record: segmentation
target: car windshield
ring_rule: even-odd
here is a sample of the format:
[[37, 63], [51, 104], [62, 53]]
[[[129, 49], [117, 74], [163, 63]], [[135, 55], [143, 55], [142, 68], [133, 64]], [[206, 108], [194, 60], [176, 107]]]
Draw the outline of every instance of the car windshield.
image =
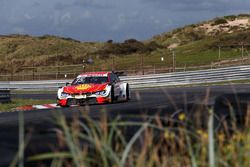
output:
[[87, 84], [100, 84], [107, 83], [108, 81], [108, 77], [98, 76], [92, 76], [90, 77], [80, 77], [75, 79], [72, 83], [72, 85]]

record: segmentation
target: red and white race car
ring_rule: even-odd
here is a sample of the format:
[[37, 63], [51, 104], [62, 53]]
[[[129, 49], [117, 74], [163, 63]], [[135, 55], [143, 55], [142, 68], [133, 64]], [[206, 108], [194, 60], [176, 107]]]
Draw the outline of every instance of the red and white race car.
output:
[[128, 101], [130, 97], [130, 92], [128, 83], [125, 83], [121, 82], [117, 74], [113, 72], [88, 72], [77, 76], [70, 85], [67, 85], [58, 89], [57, 98], [58, 99], [57, 104], [60, 106], [64, 107], [77, 104], [82, 105], [86, 104], [87, 103], [112, 103], [115, 101]]

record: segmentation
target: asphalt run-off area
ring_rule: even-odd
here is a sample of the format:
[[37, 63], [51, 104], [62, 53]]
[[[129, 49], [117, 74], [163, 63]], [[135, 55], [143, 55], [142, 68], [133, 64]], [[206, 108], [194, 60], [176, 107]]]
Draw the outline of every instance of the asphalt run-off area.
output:
[[[33, 166], [26, 162], [25, 158], [35, 154], [47, 152], [53, 148], [55, 149], [58, 145], [57, 136], [58, 138], [58, 127], [55, 122], [55, 118], [59, 114], [64, 116], [68, 122], [72, 121], [77, 115], [81, 120], [82, 114], [87, 115], [91, 118], [97, 120], [101, 119], [101, 116], [105, 113], [109, 120], [120, 118], [124, 120], [143, 122], [146, 115], [149, 116], [159, 115], [167, 117], [178, 118], [179, 113], [185, 113], [188, 120], [189, 119], [194, 119], [195, 112], [202, 112], [204, 122], [206, 122], [207, 114], [208, 113], [201, 110], [213, 109], [216, 114], [222, 117], [228, 114], [228, 108], [224, 101], [229, 101], [234, 109], [235, 115], [240, 119], [244, 119], [248, 109], [249, 108], [248, 103], [250, 100], [250, 85], [244, 84], [246, 85], [201, 86], [185, 87], [167, 87], [144, 89], [132, 89], [131, 100], [127, 102], [116, 103], [112, 104], [101, 104], [103, 105], [92, 104], [85, 106], [74, 106], [65, 108], [61, 108], [53, 104], [47, 104], [36, 106], [24, 111], [17, 110], [12, 112], [4, 112], [0, 114], [0, 166], [7, 166], [14, 160], [19, 148], [19, 115], [22, 111], [24, 123], [24, 129], [25, 135], [30, 134], [30, 138], [25, 148], [25, 153], [24, 162], [26, 166]], [[33, 99], [56, 99], [56, 91], [55, 94], [37, 93], [24, 93], [12, 94], [12, 98]], [[133, 131], [132, 129], [127, 135], [129, 139]], [[196, 111], [198, 105], [202, 109], [198, 111]]]

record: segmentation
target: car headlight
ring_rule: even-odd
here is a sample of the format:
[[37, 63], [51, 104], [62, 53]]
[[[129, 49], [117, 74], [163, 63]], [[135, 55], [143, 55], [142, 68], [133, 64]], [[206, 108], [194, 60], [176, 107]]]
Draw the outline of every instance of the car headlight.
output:
[[99, 95], [104, 96], [106, 92], [106, 90], [101, 90], [103, 91], [99, 91], [94, 93], [95, 95]]
[[65, 98], [69, 96], [69, 94], [64, 92], [62, 92], [61, 95], [62, 98]]

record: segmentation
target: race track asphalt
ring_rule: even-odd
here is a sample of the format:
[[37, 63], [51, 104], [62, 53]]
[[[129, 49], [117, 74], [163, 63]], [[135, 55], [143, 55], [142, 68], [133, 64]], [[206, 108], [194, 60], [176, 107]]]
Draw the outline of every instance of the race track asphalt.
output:
[[[30, 111], [24, 111], [25, 135], [33, 134], [26, 149], [26, 156], [33, 155], [39, 153], [45, 152], [58, 145], [57, 140], [57, 136], [55, 132], [56, 127], [55, 122], [56, 117], [61, 114], [69, 121], [83, 113], [87, 113], [92, 119], [98, 119], [104, 113], [106, 113], [109, 119], [114, 119], [119, 116], [129, 120], [134, 119], [139, 119], [135, 116], [162, 114], [165, 115], [172, 114], [178, 111], [190, 112], [194, 105], [204, 105], [216, 108], [217, 112], [225, 112], [220, 110], [220, 106], [215, 107], [216, 99], [222, 96], [233, 97], [233, 98], [237, 97], [238, 100], [245, 104], [250, 100], [250, 85], [228, 85], [226, 86], [206, 86], [188, 87], [166, 88], [160, 88], [140, 89], [132, 90], [132, 97], [130, 101], [121, 103], [98, 105], [93, 105], [78, 107], [74, 107], [55, 109], [36, 110]], [[0, 166], [8, 166], [18, 152], [18, 116], [19, 112], [0, 113]], [[56, 91], [55, 94], [12, 94], [12, 98], [33, 99], [56, 99]]]

